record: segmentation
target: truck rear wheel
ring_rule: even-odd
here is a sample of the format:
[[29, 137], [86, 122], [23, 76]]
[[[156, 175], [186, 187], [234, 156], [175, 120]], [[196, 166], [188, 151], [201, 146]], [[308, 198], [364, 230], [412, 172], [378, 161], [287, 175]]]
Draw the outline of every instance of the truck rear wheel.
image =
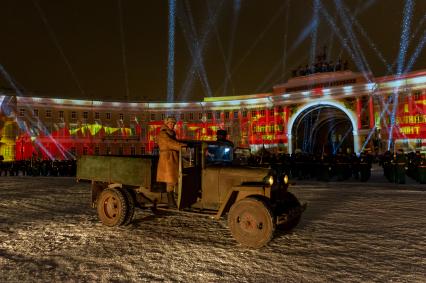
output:
[[268, 205], [260, 199], [252, 198], [249, 197], [234, 203], [230, 209], [228, 216], [228, 223], [231, 233], [235, 240], [243, 246], [253, 248], [260, 248], [269, 242], [272, 238], [275, 228], [275, 223], [273, 215]]
[[110, 227], [122, 225], [125, 220], [127, 212], [127, 204], [126, 199], [121, 190], [115, 189], [104, 189], [98, 198], [97, 207], [98, 217], [103, 224]]
[[132, 194], [129, 190], [129, 189], [124, 188], [121, 190], [126, 199], [127, 209], [125, 219], [122, 225], [126, 225], [130, 224], [133, 219], [133, 218], [135, 211], [135, 201]]

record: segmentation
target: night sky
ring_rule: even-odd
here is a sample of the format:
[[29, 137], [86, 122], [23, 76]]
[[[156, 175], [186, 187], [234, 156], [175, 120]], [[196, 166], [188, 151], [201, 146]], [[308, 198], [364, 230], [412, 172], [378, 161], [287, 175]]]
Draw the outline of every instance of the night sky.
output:
[[[308, 64], [315, 46], [316, 53], [321, 53], [325, 44], [330, 60], [335, 60], [340, 56], [349, 60], [352, 71], [371, 71], [374, 77], [397, 73], [397, 63], [403, 27], [405, 1], [399, 0], [297, 0], [240, 0], [176, 0], [175, 58], [175, 101], [188, 100], [197, 101], [209, 96], [243, 95], [271, 91], [273, 85], [284, 82], [291, 76], [291, 71], [299, 66]], [[103, 100], [130, 101], [165, 101], [167, 97], [168, 42], [168, 0], [70, 0], [66, 1], [44, 0], [0, 0], [0, 63], [26, 95]], [[426, 0], [413, 0], [414, 8], [405, 22], [409, 24], [408, 47], [405, 56], [405, 64], [419, 47], [423, 47], [411, 70], [426, 69], [426, 46], [419, 44], [425, 36], [426, 24]], [[10, 84], [2, 77], [0, 81], [0, 88], [11, 88]], [[194, 58], [202, 58], [196, 66], [189, 75]], [[313, 21], [316, 9], [318, 16], [318, 25]]]

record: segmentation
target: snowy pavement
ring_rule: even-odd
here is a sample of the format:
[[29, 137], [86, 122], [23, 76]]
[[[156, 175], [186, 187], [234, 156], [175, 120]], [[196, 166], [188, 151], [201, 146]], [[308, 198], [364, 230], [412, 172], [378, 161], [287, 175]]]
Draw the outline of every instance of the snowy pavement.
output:
[[365, 183], [350, 182], [338, 183], [299, 182], [290, 190], [309, 205], [298, 226], [291, 232], [278, 231], [267, 247], [256, 250], [242, 249], [233, 239], [227, 227], [226, 220], [216, 221], [208, 217], [177, 214], [154, 215], [147, 211], [138, 211], [132, 224], [122, 228], [108, 228], [100, 224], [94, 210], [90, 208], [90, 187], [88, 183], [76, 183], [73, 178], [0, 177], [0, 282], [130, 282], [134, 281], [199, 282], [426, 282], [426, 188], [412, 182], [406, 185], [394, 185], [373, 178], [373, 182]]

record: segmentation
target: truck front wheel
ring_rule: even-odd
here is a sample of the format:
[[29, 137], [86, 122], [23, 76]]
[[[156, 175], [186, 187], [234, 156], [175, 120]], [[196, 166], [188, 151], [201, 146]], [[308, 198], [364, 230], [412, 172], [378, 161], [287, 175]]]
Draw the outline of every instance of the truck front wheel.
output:
[[297, 226], [300, 221], [303, 210], [302, 206], [299, 201], [293, 193], [287, 192], [284, 198], [284, 200], [279, 203], [280, 205], [276, 212], [275, 210], [277, 216], [284, 214], [286, 216], [283, 221], [280, 222], [277, 227], [278, 230], [288, 231], [292, 229]]
[[104, 189], [98, 198], [97, 207], [98, 217], [103, 224], [110, 227], [122, 225], [126, 219], [127, 209], [127, 205], [126, 198], [120, 190], [116, 189]]
[[245, 247], [254, 248], [259, 248], [268, 243], [271, 239], [275, 230], [275, 223], [273, 215], [268, 205], [260, 199], [248, 197], [233, 204], [228, 215], [228, 223], [231, 233], [236, 241]]

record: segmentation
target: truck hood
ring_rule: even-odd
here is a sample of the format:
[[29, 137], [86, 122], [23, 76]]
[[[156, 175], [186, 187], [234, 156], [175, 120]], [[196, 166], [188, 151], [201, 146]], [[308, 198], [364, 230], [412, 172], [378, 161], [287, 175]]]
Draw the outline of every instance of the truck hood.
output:
[[240, 184], [243, 182], [261, 182], [266, 175], [268, 174], [269, 170], [268, 168], [263, 168], [243, 167], [223, 167], [219, 169], [219, 174], [220, 178], [224, 178], [228, 179], [229, 178], [235, 180], [231, 183]]

